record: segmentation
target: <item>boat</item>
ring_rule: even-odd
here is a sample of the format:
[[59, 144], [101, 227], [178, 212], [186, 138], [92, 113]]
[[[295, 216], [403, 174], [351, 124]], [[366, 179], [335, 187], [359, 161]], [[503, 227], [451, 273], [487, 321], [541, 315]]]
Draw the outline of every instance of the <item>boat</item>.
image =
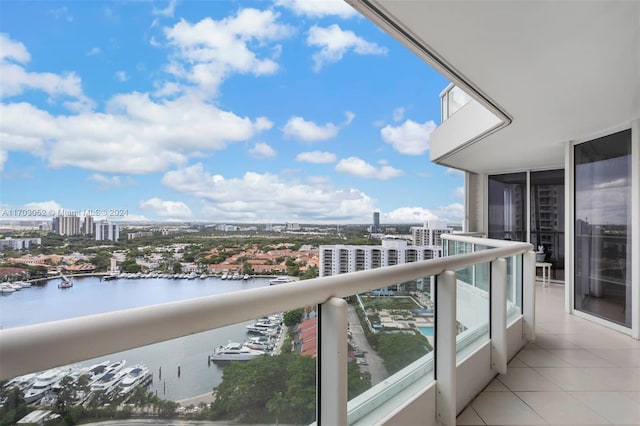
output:
[[105, 275], [107, 276], [103, 276], [102, 279], [104, 281], [109, 281], [114, 280], [118, 278], [116, 275]]
[[37, 373], [31, 373], [14, 378], [8, 382], [4, 386], [4, 390], [7, 391], [15, 387], [17, 387], [24, 393], [31, 387], [34, 382], [35, 378], [37, 377]]
[[230, 342], [226, 345], [218, 348], [211, 357], [211, 360], [215, 362], [242, 361], [247, 361], [265, 354], [263, 351], [251, 349], [239, 343]]
[[203, 273], [203, 274], [200, 275], [200, 279], [206, 279], [208, 276], [207, 275]]
[[123, 377], [122, 373], [121, 371], [126, 363], [126, 360], [121, 360], [107, 366], [102, 375], [99, 375], [97, 379], [90, 383], [90, 390], [93, 392], [97, 392], [102, 391], [107, 393], [111, 392], [120, 381]]
[[231, 278], [233, 280], [237, 280], [241, 279], [241, 277], [239, 273], [238, 272], [234, 272]]
[[8, 295], [14, 293], [16, 290], [14, 288], [7, 284], [3, 284], [1, 285], [0, 286], [0, 294], [4, 295]]
[[138, 386], [142, 385], [149, 380], [151, 375], [148, 368], [142, 364], [138, 364], [123, 370], [123, 377], [119, 384], [120, 388], [119, 392], [121, 396], [129, 393]]
[[222, 280], [226, 280], [228, 278], [228, 274], [227, 273], [223, 273], [221, 277]]
[[25, 402], [29, 404], [37, 402], [44, 397], [47, 392], [55, 385], [63, 379], [69, 372], [61, 369], [51, 369], [39, 374], [35, 379], [31, 387], [24, 395]]
[[269, 336], [276, 335], [280, 327], [280, 325], [276, 323], [272, 322], [268, 320], [261, 320], [251, 325], [246, 325], [247, 332], [251, 333], [264, 335]]
[[278, 277], [269, 281], [269, 284], [272, 285], [282, 284], [291, 282], [296, 281], [292, 278], [283, 276], [284, 277]]
[[13, 284], [18, 284], [23, 288], [27, 288], [31, 287], [31, 283], [30, 282], [22, 281], [18, 281]]
[[73, 287], [73, 282], [67, 277], [62, 274], [61, 275], [61, 281], [58, 285], [58, 288], [64, 289]]
[[186, 276], [187, 279], [192, 280], [197, 278], [199, 276], [194, 272], [192, 272]]
[[249, 278], [249, 274], [245, 274], [243, 277], [243, 280], [248, 280]]

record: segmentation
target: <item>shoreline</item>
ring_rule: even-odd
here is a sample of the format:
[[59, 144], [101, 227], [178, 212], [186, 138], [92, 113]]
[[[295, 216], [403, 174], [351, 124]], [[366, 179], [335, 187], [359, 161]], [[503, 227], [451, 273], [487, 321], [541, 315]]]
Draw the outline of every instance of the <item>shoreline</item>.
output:
[[205, 402], [203, 403], [209, 404], [214, 401], [213, 391], [207, 393], [184, 399], [175, 401], [178, 404], [183, 407], [188, 407], [189, 405], [193, 405], [197, 407], [200, 403]]

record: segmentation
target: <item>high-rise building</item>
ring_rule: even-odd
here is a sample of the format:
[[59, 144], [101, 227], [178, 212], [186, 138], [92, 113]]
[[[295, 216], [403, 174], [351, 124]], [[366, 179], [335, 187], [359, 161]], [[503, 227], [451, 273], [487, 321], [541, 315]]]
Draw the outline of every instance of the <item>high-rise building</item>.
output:
[[53, 231], [60, 235], [69, 236], [80, 235], [81, 233], [80, 217], [73, 215], [71, 216], [58, 216], [53, 218]]
[[427, 225], [421, 227], [410, 227], [412, 238], [413, 244], [417, 246], [429, 245], [442, 246], [442, 242], [441, 235], [444, 234], [451, 233], [452, 229], [448, 227], [438, 227], [432, 228]]
[[96, 241], [102, 241], [107, 240], [114, 241], [118, 241], [119, 237], [119, 225], [114, 223], [104, 220], [95, 224], [95, 237]]
[[87, 235], [93, 235], [94, 233], [94, 220], [92, 216], [88, 215], [86, 215], [84, 219], [84, 220], [82, 228], [82, 234]]
[[319, 246], [320, 264], [319, 273], [320, 277], [373, 269], [400, 264], [408, 263], [442, 257], [442, 246], [433, 245], [415, 246], [409, 246], [405, 240], [389, 239], [383, 239], [381, 245], [323, 245]]
[[378, 212], [374, 212], [373, 215], [373, 224], [371, 230], [372, 233], [379, 233], [381, 232], [380, 221], [380, 213]]

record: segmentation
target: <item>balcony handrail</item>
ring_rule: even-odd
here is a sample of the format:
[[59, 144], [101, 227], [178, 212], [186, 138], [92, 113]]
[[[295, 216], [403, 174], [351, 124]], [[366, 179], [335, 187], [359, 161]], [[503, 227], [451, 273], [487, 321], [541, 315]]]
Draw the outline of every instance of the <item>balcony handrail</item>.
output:
[[113, 353], [190, 335], [250, 320], [277, 312], [323, 303], [332, 298], [341, 298], [416, 279], [456, 270], [533, 250], [533, 246], [527, 243], [501, 242], [494, 240], [474, 239], [477, 243], [502, 246], [482, 251], [382, 268], [246, 290], [169, 303], [0, 330], [0, 380], [5, 380], [24, 374], [79, 362]]
[[[511, 240], [502, 240], [486, 238], [474, 237], [468, 235], [455, 233], [457, 234], [441, 234], [441, 238], [445, 240], [449, 240], [464, 243], [474, 244], [479, 245], [483, 245], [496, 248], [513, 247], [514, 244], [519, 244], [519, 242], [515, 242]], [[533, 248], [533, 245], [530, 246]]]

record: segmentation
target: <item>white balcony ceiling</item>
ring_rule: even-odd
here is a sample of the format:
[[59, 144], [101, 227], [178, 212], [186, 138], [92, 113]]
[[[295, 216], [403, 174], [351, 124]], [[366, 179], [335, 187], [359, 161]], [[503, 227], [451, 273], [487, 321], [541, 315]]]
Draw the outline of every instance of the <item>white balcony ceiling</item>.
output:
[[[453, 81], [460, 78], [479, 93], [513, 119], [512, 124], [454, 154], [441, 158], [439, 162], [466, 170], [490, 172], [563, 166], [564, 142], [592, 137], [608, 129], [615, 129], [640, 116], [640, 1], [473, 1], [349, 0], [351, 4], [409, 46], [404, 33], [414, 37], [420, 47], [412, 49], [426, 58], [420, 51], [424, 49], [441, 61], [444, 66], [435, 66]], [[389, 30], [395, 25], [399, 31]]]

